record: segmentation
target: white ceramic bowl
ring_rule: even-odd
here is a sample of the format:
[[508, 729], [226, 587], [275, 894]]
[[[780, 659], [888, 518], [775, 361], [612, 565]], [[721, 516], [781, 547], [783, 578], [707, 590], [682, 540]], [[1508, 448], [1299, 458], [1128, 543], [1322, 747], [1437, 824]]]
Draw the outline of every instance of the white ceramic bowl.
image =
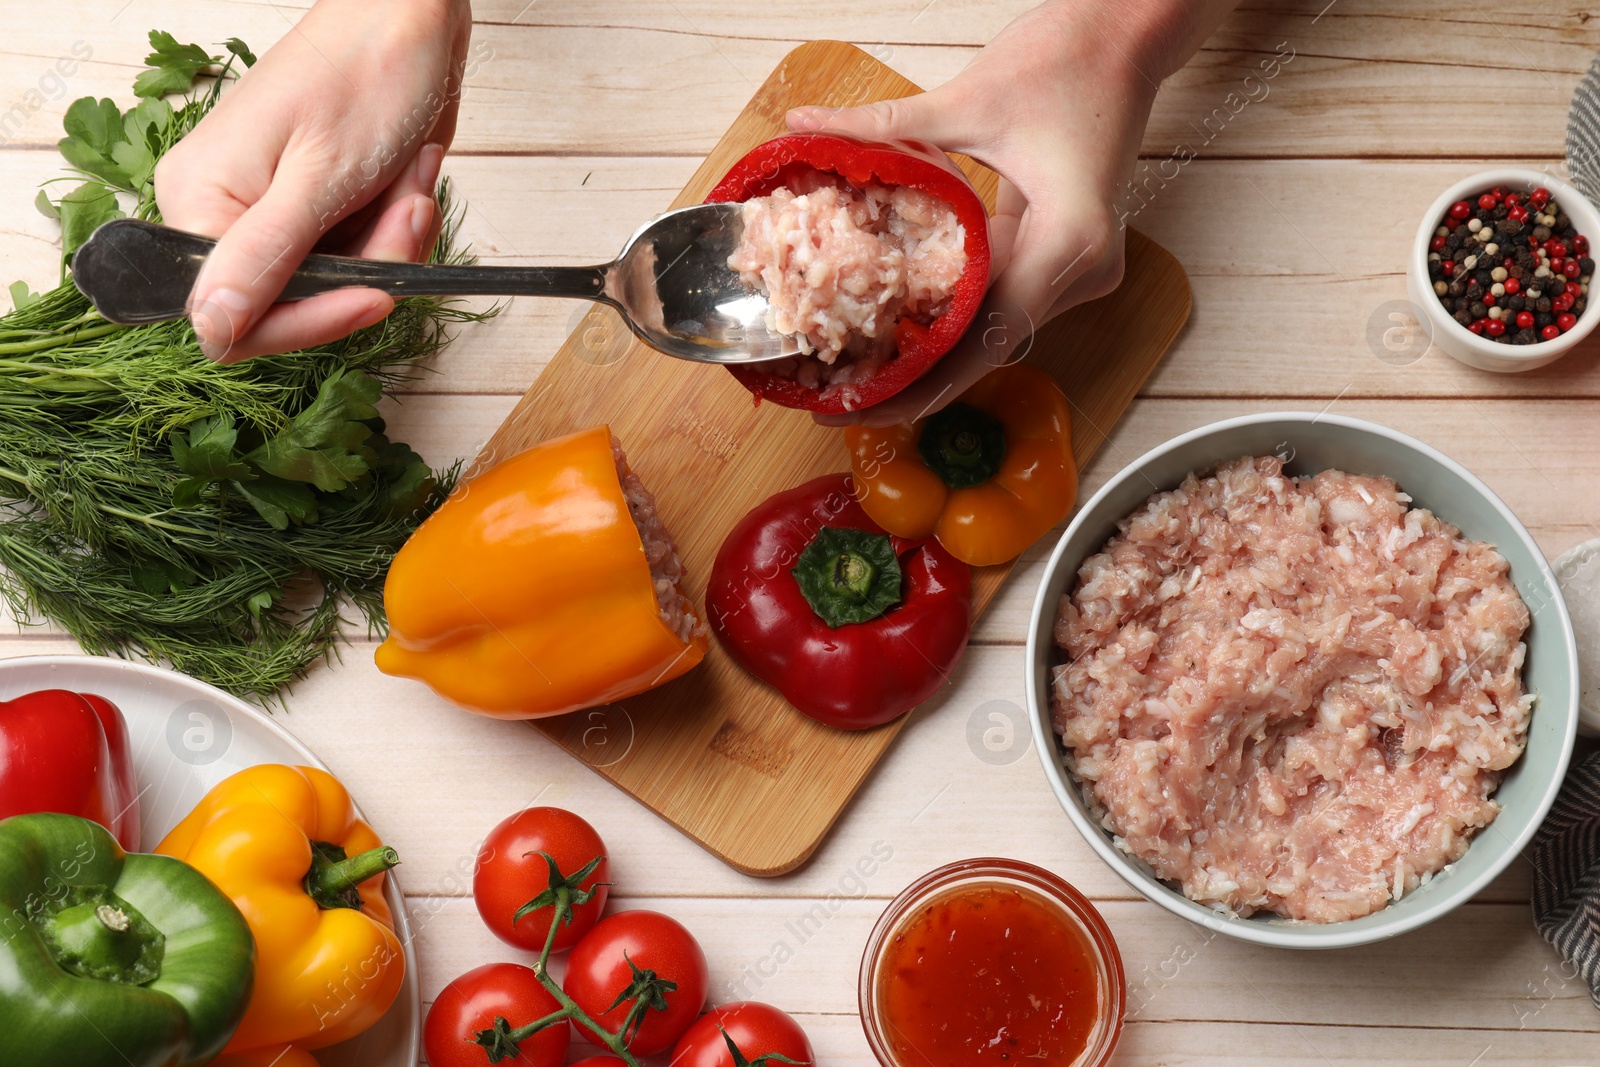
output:
[[[1173, 439], [1131, 463], [1080, 508], [1050, 558], [1033, 610], [1027, 650], [1027, 691], [1035, 745], [1052, 788], [1079, 833], [1130, 886], [1165, 909], [1231, 938], [1283, 948], [1336, 948], [1375, 942], [1420, 927], [1468, 900], [1504, 870], [1529, 842], [1557, 794], [1571, 754], [1578, 720], [1578, 668], [1572, 626], [1552, 572], [1529, 534], [1500, 500], [1477, 478], [1431, 447], [1382, 425], [1328, 414], [1281, 412], [1248, 416], [1212, 424]], [[1154, 492], [1175, 489], [1190, 471], [1206, 471], [1243, 455], [1286, 455], [1288, 474], [1306, 475], [1330, 468], [1393, 478], [1417, 503], [1463, 529], [1465, 536], [1494, 544], [1510, 563], [1511, 577], [1532, 613], [1523, 683], [1537, 698], [1522, 758], [1509, 770], [1496, 795], [1504, 808], [1495, 821], [1475, 838], [1463, 858], [1385, 909], [1355, 920], [1320, 925], [1268, 916], [1233, 918], [1196, 903], [1156, 877], [1147, 864], [1120, 851], [1088, 811], [1076, 781], [1064, 767], [1061, 746], [1050, 722], [1050, 680], [1059, 656], [1052, 633], [1060, 597], [1073, 586], [1079, 566], [1114, 534], [1117, 522], [1140, 507]]]
[[1600, 320], [1600, 309], [1588, 307], [1573, 329], [1555, 339], [1522, 346], [1503, 344], [1478, 336], [1452, 319], [1433, 290], [1426, 266], [1430, 242], [1450, 205], [1464, 199], [1473, 200], [1484, 191], [1496, 186], [1525, 191], [1544, 186], [1571, 218], [1579, 233], [1600, 242], [1600, 213], [1573, 185], [1533, 168], [1505, 167], [1475, 173], [1445, 190], [1428, 209], [1421, 221], [1407, 263], [1407, 284], [1409, 296], [1427, 318], [1431, 339], [1440, 349], [1469, 366], [1493, 372], [1516, 373], [1542, 367], [1561, 357], [1586, 338]]

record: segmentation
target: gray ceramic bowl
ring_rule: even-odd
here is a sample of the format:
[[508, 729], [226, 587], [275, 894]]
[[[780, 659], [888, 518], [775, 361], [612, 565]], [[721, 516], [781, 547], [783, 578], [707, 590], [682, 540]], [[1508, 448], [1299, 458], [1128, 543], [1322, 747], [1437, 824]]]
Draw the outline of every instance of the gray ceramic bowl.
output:
[[[1471, 473], [1429, 446], [1382, 425], [1326, 414], [1281, 411], [1218, 422], [1179, 436], [1130, 464], [1081, 507], [1052, 554], [1034, 606], [1027, 654], [1028, 696], [1035, 744], [1054, 792], [1081, 835], [1135, 890], [1173, 913], [1225, 935], [1249, 942], [1288, 948], [1336, 948], [1369, 943], [1404, 933], [1434, 920], [1481, 891], [1528, 844], [1556, 795], [1573, 747], [1578, 719], [1578, 669], [1572, 626], [1551, 571], [1530, 535], [1501, 501]], [[1533, 615], [1523, 682], [1537, 697], [1523, 757], [1508, 772], [1496, 796], [1504, 810], [1473, 842], [1462, 859], [1386, 909], [1356, 920], [1321, 925], [1269, 917], [1235, 918], [1197, 904], [1154, 876], [1148, 865], [1116, 849], [1109, 835], [1089, 815], [1075, 780], [1064, 767], [1060, 743], [1050, 724], [1050, 678], [1059, 656], [1051, 634], [1061, 594], [1070, 590], [1081, 562], [1113, 536], [1117, 522], [1141, 506], [1155, 491], [1176, 488], [1186, 475], [1242, 456], [1267, 454], [1290, 456], [1286, 472], [1299, 476], [1331, 468], [1392, 478], [1422, 506], [1461, 528], [1466, 536], [1496, 545], [1511, 564], [1511, 576]]]

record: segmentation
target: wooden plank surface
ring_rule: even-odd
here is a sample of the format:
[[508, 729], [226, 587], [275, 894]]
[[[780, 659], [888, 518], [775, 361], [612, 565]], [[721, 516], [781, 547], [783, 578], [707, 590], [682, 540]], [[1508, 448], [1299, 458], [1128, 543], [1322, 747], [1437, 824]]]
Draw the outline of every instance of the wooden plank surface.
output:
[[[764, 877], [786, 873], [807, 860], [906, 723], [905, 717], [868, 731], [836, 731], [796, 712], [772, 689], [743, 671], [714, 640], [703, 664], [682, 678], [608, 708], [536, 722], [535, 727], [740, 871]], [[662, 358], [631, 336], [607, 308], [589, 312], [475, 461], [469, 476], [546, 439], [607, 422], [628, 451], [630, 464], [652, 490], [686, 567], [685, 594], [701, 605], [710, 568], [727, 530], [770, 494], [849, 467], [839, 430], [818, 427], [807, 414], [768, 403], [758, 406], [725, 371]], [[1074, 405], [1074, 451], [1080, 467], [1091, 458], [1190, 314], [1189, 289], [1182, 270], [1167, 252], [1132, 232], [1125, 281], [1114, 294], [1065, 314], [1035, 334], [1028, 359], [1056, 375]], [[865, 52], [837, 41], [800, 45], [781, 61], [670, 206], [694, 205], [748, 150], [783, 131], [783, 112], [803, 100], [838, 106], [906, 95], [917, 88]], [[1007, 564], [982, 568], [973, 575], [973, 612], [980, 614], [1012, 568]], [[963, 160], [976, 189], [993, 208], [995, 174]]]
[[[425, 1001], [458, 972], [493, 959], [526, 959], [492, 939], [474, 919], [465, 878], [477, 841], [502, 816], [535, 798], [583, 812], [606, 836], [620, 883], [616, 907], [649, 904], [684, 918], [707, 948], [719, 1001], [741, 996], [728, 984], [765, 966], [757, 997], [797, 1008], [824, 1064], [868, 1064], [852, 985], [866, 925], [891, 895], [937, 863], [988, 852], [1012, 855], [1054, 868], [1101, 903], [1120, 942], [1135, 990], [1164, 974], [1125, 1031], [1118, 1067], [1323, 1067], [1595, 1064], [1595, 1009], [1528, 921], [1529, 868], [1520, 861], [1477, 899], [1437, 926], [1356, 953], [1276, 954], [1215, 940], [1177, 967], [1173, 951], [1193, 930], [1131, 894], [1068, 827], [1030, 750], [1001, 765], [982, 762], [967, 745], [967, 726], [977, 708], [996, 699], [1022, 705], [1022, 637], [1045, 543], [1029, 553], [980, 621], [958, 676], [891, 750], [809, 866], [779, 879], [755, 881], [731, 871], [534, 731], [453, 711], [420, 687], [376, 674], [365, 642], [296, 689], [282, 721], [339, 771], [406, 859], [399, 873], [418, 925]], [[1491, 7], [1431, 0], [1296, 0], [1246, 5], [1162, 93], [1144, 143], [1153, 163], [1226, 98], [1227, 87], [1288, 39], [1298, 55], [1134, 220], [1189, 269], [1196, 314], [1151, 382], [1083, 476], [1087, 494], [1143, 450], [1217, 417], [1276, 408], [1337, 411], [1386, 422], [1435, 444], [1483, 477], [1524, 520], [1548, 555], [1600, 531], [1600, 369], [1593, 344], [1536, 376], [1483, 376], [1434, 353], [1407, 367], [1380, 364], [1365, 343], [1364, 324], [1381, 303], [1405, 297], [1399, 259], [1420, 212], [1438, 189], [1495, 158], [1558, 165], [1567, 97], [1600, 43], [1600, 23], [1579, 0]], [[798, 41], [823, 35], [857, 42], [921, 85], [943, 81], [1028, 0], [888, 0], [866, 7], [841, 0], [616, 2], [477, 0], [477, 37], [498, 50], [469, 85], [462, 139], [446, 166], [472, 204], [465, 230], [489, 259], [558, 262], [609, 256], [640, 220], [666, 207], [775, 61]], [[53, 230], [29, 206], [36, 183], [59, 172], [53, 144], [66, 103], [87, 92], [124, 98], [152, 25], [204, 42], [241, 34], [260, 50], [286, 32], [307, 2], [76, 0], [67, 19], [40, 19], [35, 4], [0, 0], [9, 28], [0, 50], [0, 117], [79, 39], [96, 57], [0, 145], [0, 283], [25, 275], [39, 288], [54, 275]], [[398, 434], [437, 462], [475, 455], [572, 328], [577, 305], [519, 302], [495, 323], [468, 331], [414, 395], [388, 407]], [[851, 902], [785, 967], [762, 962], [783, 924], [845, 895]], [[71, 650], [66, 639], [36, 630], [0, 637], [0, 656]], [[859, 892], [848, 871], [880, 841], [894, 854]], [[1485, 133], [1485, 107], [1510, 108], [1515, 136]]]
[[[1190, 65], [1173, 78], [1154, 112], [1143, 146], [1147, 155], [1163, 159], [1180, 143], [1193, 143], [1203, 158], [1320, 157], [1501, 157], [1527, 154], [1520, 144], [1485, 131], [1484, 105], [1491, 96], [1515, 111], [1518, 136], [1558, 156], [1567, 99], [1600, 42], [1600, 28], [1577, 2], [1462, 5], [1444, 0], [1293, 0], [1271, 5], [1242, 4]], [[856, 42], [920, 85], [944, 82], [1031, 0], [889, 0], [865, 6], [845, 0], [798, 0], [742, 6], [716, 0], [582, 4], [568, 0], [482, 0], [474, 5], [479, 58], [467, 83], [458, 147], [467, 152], [705, 156], [779, 58], [801, 41], [830, 38]], [[0, 115], [44, 79], [44, 102], [12, 143], [53, 145], [66, 104], [76, 95], [124, 95], [145, 49], [144, 35], [150, 27], [182, 29], [184, 40], [219, 41], [236, 34], [260, 51], [286, 32], [308, 0], [175, 0], [72, 0], [72, 19], [17, 18], [0, 46]], [[57, 97], [47, 71], [80, 41], [94, 52]], [[1295, 56], [1264, 90], [1243, 79], [1285, 44]], [[650, 107], [653, 95], [693, 104]], [[1248, 92], [1256, 98], [1241, 108], [1228, 93]], [[6, 0], [19, 13], [34, 10], [20, 0]]]

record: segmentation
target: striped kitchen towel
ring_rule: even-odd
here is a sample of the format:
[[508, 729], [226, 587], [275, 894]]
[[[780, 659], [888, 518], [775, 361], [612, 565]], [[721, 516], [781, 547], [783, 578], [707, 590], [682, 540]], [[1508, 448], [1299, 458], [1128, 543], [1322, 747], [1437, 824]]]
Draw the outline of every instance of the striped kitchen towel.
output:
[[1591, 202], [1600, 203], [1600, 56], [1597, 56], [1573, 96], [1569, 111], [1567, 138], [1565, 149], [1567, 166], [1572, 182]]
[[1528, 854], [1534, 867], [1533, 910], [1538, 931], [1560, 952], [1587, 984], [1596, 1003], [1600, 1007], [1600, 752], [1595, 752], [1570, 769], [1554, 804], [1536, 836]]
[[[1557, 799], [1531, 845], [1529, 857], [1534, 867], [1533, 910], [1538, 931], [1562, 954], [1588, 986], [1596, 1005], [1600, 1007], [1600, 751], [1571, 766]], [[1570, 107], [1565, 151], [1570, 180], [1592, 201], [1600, 204], [1600, 59], [1597, 55], [1575, 93]]]

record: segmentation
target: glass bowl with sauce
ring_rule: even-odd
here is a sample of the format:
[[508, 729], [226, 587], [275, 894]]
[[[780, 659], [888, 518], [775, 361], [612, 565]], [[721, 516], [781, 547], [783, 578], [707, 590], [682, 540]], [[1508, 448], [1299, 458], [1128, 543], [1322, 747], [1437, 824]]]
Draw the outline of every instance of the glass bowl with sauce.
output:
[[979, 1067], [1036, 1064], [1040, 1067], [1101, 1067], [1111, 1059], [1122, 1030], [1126, 993], [1122, 959], [1105, 921], [1087, 899], [1064, 880], [1037, 866], [1009, 859], [979, 858], [949, 864], [921, 877], [891, 902], [871, 933], [864, 952], [858, 989], [861, 1021], [873, 1053], [884, 1067]]

